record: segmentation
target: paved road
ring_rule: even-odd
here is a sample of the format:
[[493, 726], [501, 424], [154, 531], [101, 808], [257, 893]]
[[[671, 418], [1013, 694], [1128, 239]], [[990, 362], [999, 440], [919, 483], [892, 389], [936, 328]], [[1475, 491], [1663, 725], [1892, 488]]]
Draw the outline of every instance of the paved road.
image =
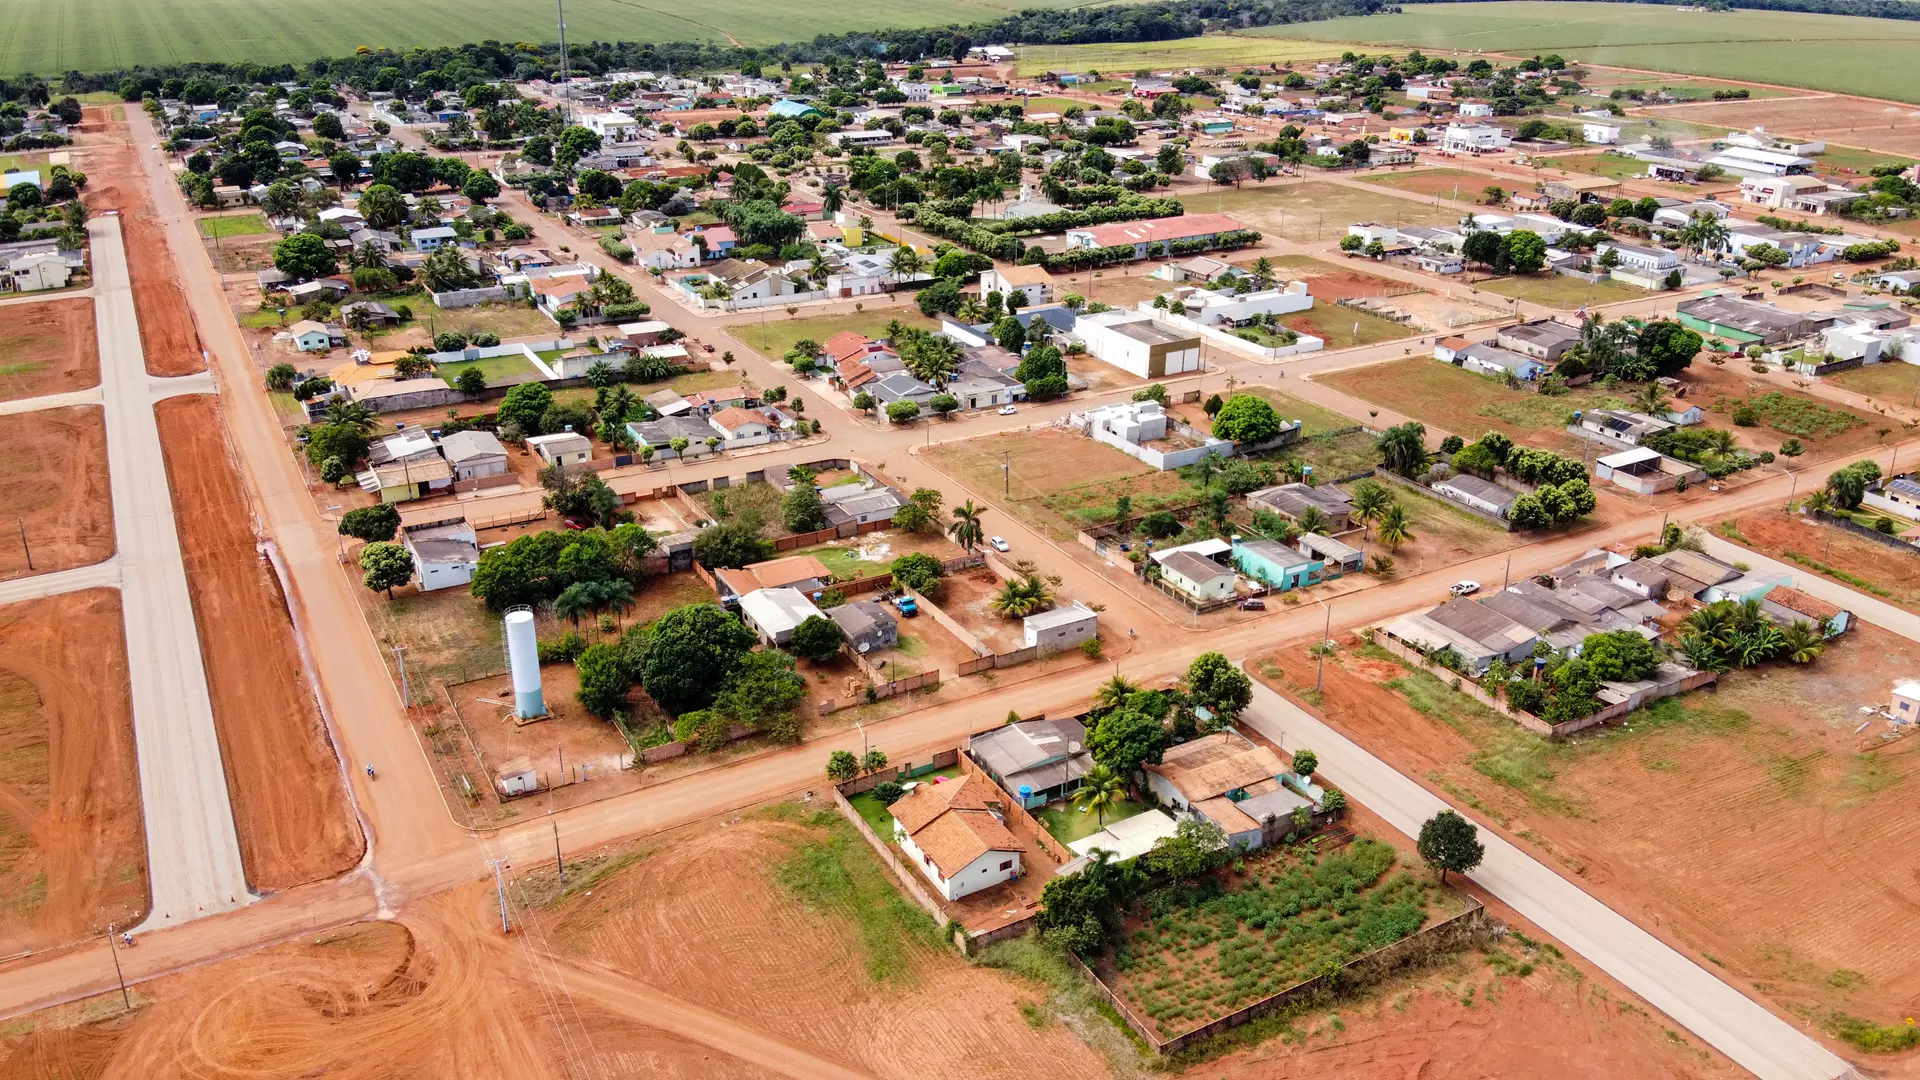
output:
[[95, 564], [67, 570], [0, 581], [0, 605], [97, 587], [118, 587], [122, 581], [117, 555]]
[[[1491, 831], [1482, 830], [1486, 858], [1471, 879], [1716, 1049], [1764, 1080], [1827, 1080], [1852, 1073], [1850, 1065], [1798, 1030]], [[1256, 681], [1253, 700], [1242, 721], [1288, 751], [1310, 746], [1320, 758], [1320, 770], [1362, 804], [1408, 836], [1417, 836], [1421, 823], [1449, 805], [1350, 740]]]
[[14, 296], [0, 300], [0, 306], [11, 306], [50, 302], [58, 300], [88, 298], [94, 296], [93, 286], [81, 289]]
[[10, 415], [73, 406], [96, 405], [102, 403], [102, 390], [98, 387], [88, 389], [0, 402], [0, 415]]
[[95, 271], [95, 309], [106, 414], [107, 447], [150, 881], [153, 906], [143, 931], [241, 907], [255, 899], [247, 889], [154, 412], [152, 383], [145, 366], [118, 215], [101, 214], [88, 223]]
[[[1857, 618], [1920, 643], [1920, 616], [1859, 591], [1835, 582], [1810, 569], [1789, 565], [1709, 533], [1702, 537], [1708, 554], [1729, 562], [1744, 562], [1758, 572], [1768, 572], [1787, 575], [1795, 588], [1852, 612]], [[1894, 554], [1889, 550], [1888, 559], [1904, 559], [1912, 556]]]

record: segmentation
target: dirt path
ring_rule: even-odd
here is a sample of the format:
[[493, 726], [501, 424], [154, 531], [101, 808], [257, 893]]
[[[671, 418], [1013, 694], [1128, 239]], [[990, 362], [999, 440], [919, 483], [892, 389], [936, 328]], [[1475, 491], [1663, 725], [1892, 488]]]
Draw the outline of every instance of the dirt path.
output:
[[0, 955], [63, 944], [106, 929], [107, 924], [131, 925], [147, 910], [146, 862], [120, 601], [117, 590], [95, 589], [0, 607]]
[[131, 106], [85, 109], [85, 134], [78, 154], [90, 181], [85, 199], [89, 211], [119, 209], [147, 369], [154, 376], [180, 376], [207, 370], [200, 343], [188, 313], [186, 300], [167, 237], [141, 173], [127, 124], [112, 120], [114, 108], [135, 109]]
[[106, 424], [102, 408], [83, 405], [0, 416], [0, 460], [7, 463], [0, 476], [0, 519], [7, 527], [0, 534], [0, 580], [91, 565], [114, 555], [116, 546], [106, 461]]
[[300, 661], [284, 596], [251, 531], [252, 512], [224, 442], [212, 397], [194, 394], [162, 401], [156, 408], [224, 764], [248, 880], [256, 889], [272, 890], [336, 875], [350, 868], [362, 855], [364, 845], [346, 804], [339, 768]]

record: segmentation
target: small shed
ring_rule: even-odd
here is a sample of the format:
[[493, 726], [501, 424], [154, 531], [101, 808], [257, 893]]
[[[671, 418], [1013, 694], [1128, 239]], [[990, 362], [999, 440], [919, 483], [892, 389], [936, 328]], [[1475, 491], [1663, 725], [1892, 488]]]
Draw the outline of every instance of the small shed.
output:
[[1906, 680], [1896, 685], [1892, 692], [1892, 699], [1889, 711], [1896, 719], [1912, 722], [1920, 718], [1920, 682]]
[[535, 792], [539, 788], [538, 777], [530, 758], [523, 756], [502, 763], [495, 773], [496, 786], [503, 797], [513, 797]]

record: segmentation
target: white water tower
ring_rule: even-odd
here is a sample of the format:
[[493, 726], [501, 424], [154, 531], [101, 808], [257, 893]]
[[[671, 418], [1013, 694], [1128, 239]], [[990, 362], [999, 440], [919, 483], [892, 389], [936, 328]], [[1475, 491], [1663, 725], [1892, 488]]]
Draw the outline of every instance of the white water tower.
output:
[[515, 698], [515, 715], [523, 719], [543, 716], [548, 713], [544, 705], [538, 648], [533, 614], [530, 607], [522, 605], [509, 608], [505, 615], [505, 631], [509, 664]]

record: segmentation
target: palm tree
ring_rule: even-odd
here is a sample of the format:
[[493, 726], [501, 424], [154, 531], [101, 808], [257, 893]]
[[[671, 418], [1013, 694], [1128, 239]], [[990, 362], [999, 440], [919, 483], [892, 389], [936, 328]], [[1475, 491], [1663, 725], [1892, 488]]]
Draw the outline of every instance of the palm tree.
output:
[[1309, 506], [1297, 517], [1297, 524], [1302, 533], [1321, 533], [1326, 525], [1326, 519], [1324, 513], [1316, 506]]
[[1656, 382], [1648, 382], [1640, 388], [1632, 399], [1632, 403], [1638, 411], [1656, 417], [1661, 416], [1666, 410], [1668, 403], [1668, 397], [1664, 388]]
[[1817, 514], [1827, 511], [1831, 505], [1831, 500], [1825, 490], [1817, 489], [1802, 499], [1802, 508], [1807, 512]]
[[1717, 217], [1705, 212], [1699, 212], [1692, 215], [1688, 223], [1679, 230], [1678, 237], [1682, 244], [1695, 250], [1696, 254], [1703, 254], [1710, 250], [1716, 251], [1724, 245], [1729, 235], [1729, 230]]
[[1797, 620], [1781, 634], [1780, 654], [1795, 664], [1809, 664], [1824, 652], [1824, 639], [1808, 620]]
[[617, 424], [622, 423], [629, 417], [637, 406], [637, 398], [629, 388], [623, 384], [613, 388], [608, 395], [605, 407], [599, 411], [611, 421]]
[[1386, 511], [1395, 501], [1391, 493], [1379, 484], [1364, 481], [1352, 489], [1352, 517], [1363, 522], [1363, 543], [1366, 537], [1366, 529], [1373, 523], [1379, 521]]
[[1264, 290], [1272, 280], [1273, 266], [1271, 260], [1265, 256], [1260, 256], [1251, 267], [1251, 272], [1257, 286]]
[[908, 278], [917, 275], [923, 269], [924, 261], [918, 252], [909, 247], [903, 245], [894, 249], [888, 260], [888, 269], [898, 282], [902, 282]]
[[1414, 523], [1400, 504], [1394, 503], [1384, 511], [1379, 521], [1380, 539], [1389, 545], [1390, 552], [1396, 552], [1399, 543], [1418, 539], [1410, 529]]
[[376, 415], [368, 405], [362, 402], [336, 400], [327, 405], [326, 416], [329, 423], [351, 426], [364, 432], [373, 430], [377, 423]]
[[1730, 605], [1711, 604], [1692, 613], [1683, 621], [1683, 625], [1689, 632], [1689, 636], [1694, 636], [1717, 650], [1725, 650], [1734, 632]]
[[1053, 603], [1054, 597], [1048, 584], [1037, 576], [1027, 575], [1007, 582], [988, 604], [991, 610], [1007, 618], [1024, 618], [1046, 609]]
[[842, 188], [838, 185], [828, 185], [824, 191], [822, 201], [823, 208], [827, 214], [837, 213], [844, 204], [844, 196]]
[[1104, 809], [1124, 802], [1127, 779], [1115, 773], [1105, 765], [1095, 763], [1082, 778], [1082, 785], [1073, 796], [1074, 802], [1095, 812], [1098, 826], [1104, 827]]
[[568, 619], [577, 630], [581, 617], [592, 613], [596, 607], [597, 594], [593, 582], [577, 582], [564, 589], [552, 602], [551, 606], [554, 616]]
[[377, 241], [370, 239], [359, 245], [351, 254], [349, 258], [350, 266], [357, 269], [381, 269], [387, 266], [387, 252]]
[[970, 499], [959, 506], [953, 507], [951, 513], [954, 520], [947, 526], [947, 533], [954, 542], [960, 544], [969, 556], [982, 542], [984, 535], [981, 519], [983, 510]]
[[1113, 708], [1124, 702], [1124, 700], [1140, 688], [1117, 673], [1097, 689], [1095, 700], [1098, 706], [1104, 708]]

